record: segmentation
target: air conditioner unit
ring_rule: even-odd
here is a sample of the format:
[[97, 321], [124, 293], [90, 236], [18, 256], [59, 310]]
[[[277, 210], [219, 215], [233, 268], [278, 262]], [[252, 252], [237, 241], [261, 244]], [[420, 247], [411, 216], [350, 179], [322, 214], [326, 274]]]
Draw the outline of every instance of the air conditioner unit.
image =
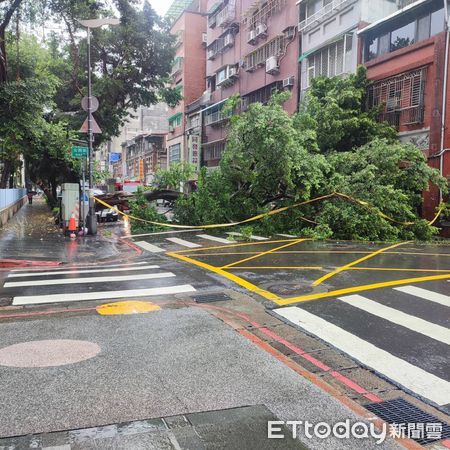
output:
[[208, 90], [204, 92], [202, 96], [202, 104], [206, 104], [210, 102], [211, 100], [211, 92]]
[[209, 49], [207, 53], [208, 55], [208, 60], [214, 60], [216, 56], [216, 52], [215, 49]]
[[294, 86], [295, 77], [293, 76], [290, 77], [283, 80], [283, 88], [289, 88]]
[[258, 24], [256, 28], [256, 37], [258, 38], [262, 37], [266, 37], [267, 35], [267, 26], [264, 24]]
[[286, 38], [291, 40], [292, 39], [295, 37], [296, 29], [296, 28], [291, 26], [291, 27], [286, 28], [283, 32], [285, 34]]
[[202, 43], [206, 45], [207, 43], [207, 33], [202, 33]]
[[223, 43], [224, 48], [231, 47], [234, 45], [234, 38], [232, 34], [229, 34], [225, 35]]
[[275, 56], [270, 56], [266, 61], [266, 73], [273, 75], [278, 74], [279, 72], [279, 67], [278, 58]]
[[252, 45], [256, 43], [256, 30], [251, 30], [248, 35], [248, 43]]

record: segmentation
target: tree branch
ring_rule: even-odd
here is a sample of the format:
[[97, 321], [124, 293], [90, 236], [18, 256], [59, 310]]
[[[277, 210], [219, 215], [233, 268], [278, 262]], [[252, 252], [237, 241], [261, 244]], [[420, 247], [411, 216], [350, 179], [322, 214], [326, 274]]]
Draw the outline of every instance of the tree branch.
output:
[[20, 5], [21, 4], [23, 0], [14, 0], [14, 1], [6, 13], [2, 23], [0, 23], [0, 32], [1, 34], [6, 28], [9, 24], [12, 17], [14, 13]]

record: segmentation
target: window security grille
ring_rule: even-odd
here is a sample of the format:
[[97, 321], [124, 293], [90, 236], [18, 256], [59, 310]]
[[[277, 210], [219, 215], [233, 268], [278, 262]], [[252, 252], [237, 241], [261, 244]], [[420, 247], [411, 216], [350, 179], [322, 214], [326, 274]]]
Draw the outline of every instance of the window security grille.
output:
[[398, 128], [402, 125], [410, 125], [423, 123], [424, 117], [424, 103], [426, 76], [426, 68], [420, 68], [391, 78], [379, 81], [370, 86], [368, 92], [368, 108], [379, 107], [383, 108], [380, 114], [380, 121], [386, 121], [393, 126]]

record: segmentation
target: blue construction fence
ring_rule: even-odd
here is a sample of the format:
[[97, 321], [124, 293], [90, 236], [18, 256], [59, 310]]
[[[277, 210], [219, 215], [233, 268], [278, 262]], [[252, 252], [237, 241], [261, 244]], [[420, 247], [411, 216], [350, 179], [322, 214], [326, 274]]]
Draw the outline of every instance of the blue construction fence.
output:
[[4, 209], [14, 204], [24, 197], [27, 193], [27, 189], [23, 188], [17, 189], [0, 189], [0, 210]]

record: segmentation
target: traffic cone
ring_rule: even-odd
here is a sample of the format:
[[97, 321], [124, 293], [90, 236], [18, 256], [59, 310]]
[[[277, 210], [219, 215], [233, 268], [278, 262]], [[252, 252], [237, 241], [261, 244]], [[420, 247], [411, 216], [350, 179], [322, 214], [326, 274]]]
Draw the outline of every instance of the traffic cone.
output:
[[73, 212], [72, 215], [69, 221], [68, 228], [69, 233], [70, 231], [70, 236], [71, 238], [75, 238], [76, 236], [77, 227], [76, 226], [76, 220]]

